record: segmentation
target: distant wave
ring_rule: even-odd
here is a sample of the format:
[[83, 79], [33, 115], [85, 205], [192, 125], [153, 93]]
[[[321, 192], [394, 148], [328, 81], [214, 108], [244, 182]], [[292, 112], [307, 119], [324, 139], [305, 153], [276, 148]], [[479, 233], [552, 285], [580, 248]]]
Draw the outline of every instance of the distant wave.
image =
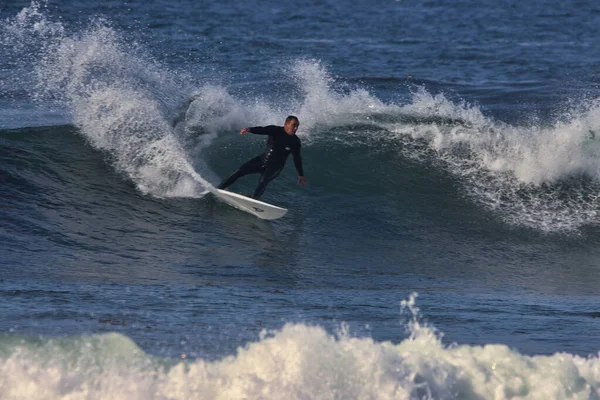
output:
[[[181, 354], [181, 361], [157, 358], [147, 355], [130, 339], [118, 333], [67, 338], [37, 339], [11, 335], [0, 337], [0, 397], [7, 398], [23, 395], [30, 399], [63, 398], [128, 399], [250, 398], [289, 399], [365, 399], [380, 398], [415, 399], [464, 399], [469, 398], [500, 399], [522, 398], [533, 399], [596, 399], [600, 397], [600, 359], [597, 355], [586, 358], [564, 353], [547, 356], [526, 356], [503, 345], [488, 344], [484, 346], [444, 345], [435, 329], [421, 323], [415, 315], [409, 325], [409, 337], [399, 343], [377, 342], [369, 338], [352, 337], [343, 326], [336, 335], [328, 334], [322, 327], [288, 323], [279, 331], [261, 333], [258, 341], [237, 350], [236, 354], [215, 361], [187, 358], [193, 355]], [[402, 304], [409, 309], [415, 311], [414, 296]]]

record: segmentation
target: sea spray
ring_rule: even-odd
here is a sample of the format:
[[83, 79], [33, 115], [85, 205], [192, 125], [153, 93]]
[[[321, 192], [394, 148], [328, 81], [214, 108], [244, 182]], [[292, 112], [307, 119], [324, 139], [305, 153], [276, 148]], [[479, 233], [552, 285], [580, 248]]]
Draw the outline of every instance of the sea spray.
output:
[[[301, 120], [301, 126], [304, 126], [303, 132], [310, 132], [314, 130], [322, 130], [330, 127], [350, 125], [354, 123], [369, 124], [369, 115], [377, 113], [392, 113], [399, 108], [394, 105], [386, 105], [363, 88], [349, 88], [346, 93], [336, 88], [336, 81], [323, 64], [319, 60], [301, 59], [292, 63], [285, 71], [298, 88], [300, 93], [297, 102], [298, 115]], [[311, 135], [310, 140], [320, 140], [315, 135]]]
[[145, 53], [141, 45], [127, 40], [103, 18], [94, 19], [86, 29], [71, 33], [59, 22], [50, 22], [50, 17], [43, 13], [40, 4], [34, 1], [15, 18], [8, 21], [3, 30], [8, 33], [6, 41], [12, 41], [16, 50], [26, 45], [35, 48], [28, 57], [34, 56], [35, 83], [30, 95], [39, 101], [53, 101], [66, 109], [83, 136], [95, 147], [106, 152], [117, 168], [128, 176], [142, 192], [158, 196], [196, 196], [201, 194], [211, 185], [195, 172], [190, 159], [174, 134], [174, 128], [170, 123], [174, 108], [185, 100], [191, 90], [177, 75]]

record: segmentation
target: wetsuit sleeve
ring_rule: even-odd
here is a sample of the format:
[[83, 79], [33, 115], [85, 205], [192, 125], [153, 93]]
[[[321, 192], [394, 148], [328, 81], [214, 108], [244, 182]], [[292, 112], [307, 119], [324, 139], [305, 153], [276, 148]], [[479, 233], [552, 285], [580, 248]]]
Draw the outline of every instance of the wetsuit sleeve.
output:
[[298, 172], [299, 177], [300, 176], [304, 176], [302, 161], [301, 154], [301, 145], [299, 140], [292, 153], [294, 158], [294, 164]]
[[259, 127], [250, 127], [248, 131], [254, 134], [263, 135], [271, 135], [276, 134], [279, 130], [281, 128], [273, 125], [269, 125], [271, 126]]

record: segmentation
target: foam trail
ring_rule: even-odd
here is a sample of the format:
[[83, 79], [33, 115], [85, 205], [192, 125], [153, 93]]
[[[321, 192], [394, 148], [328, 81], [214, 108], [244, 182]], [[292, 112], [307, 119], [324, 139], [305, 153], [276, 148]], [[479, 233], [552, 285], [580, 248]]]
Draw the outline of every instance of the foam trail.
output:
[[409, 337], [396, 344], [351, 336], [344, 326], [333, 336], [320, 327], [301, 324], [287, 324], [281, 330], [261, 333], [259, 340], [237, 350], [236, 354], [212, 362], [201, 359], [180, 362], [155, 358], [147, 355], [127, 337], [116, 333], [86, 337], [35, 340], [10, 336], [0, 337], [0, 397], [18, 399], [183, 399], [196, 398], [219, 399], [243, 398], [254, 399], [453, 399], [600, 399], [600, 356], [585, 358], [560, 352], [551, 356], [525, 356], [503, 345], [470, 346], [466, 345], [444, 345], [435, 329], [419, 322], [418, 310], [415, 306], [415, 294], [402, 306], [414, 313], [409, 328]]

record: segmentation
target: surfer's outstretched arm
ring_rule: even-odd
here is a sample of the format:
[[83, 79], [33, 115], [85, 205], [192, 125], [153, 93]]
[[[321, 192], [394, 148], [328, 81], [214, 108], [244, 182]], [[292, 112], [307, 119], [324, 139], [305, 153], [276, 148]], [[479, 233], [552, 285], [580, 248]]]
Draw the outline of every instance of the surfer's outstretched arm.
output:
[[254, 134], [265, 135], [269, 135], [276, 134], [280, 128], [274, 125], [268, 125], [270, 126], [260, 127], [249, 127], [243, 128], [240, 132], [240, 134], [245, 134], [243, 133], [249, 132]]

